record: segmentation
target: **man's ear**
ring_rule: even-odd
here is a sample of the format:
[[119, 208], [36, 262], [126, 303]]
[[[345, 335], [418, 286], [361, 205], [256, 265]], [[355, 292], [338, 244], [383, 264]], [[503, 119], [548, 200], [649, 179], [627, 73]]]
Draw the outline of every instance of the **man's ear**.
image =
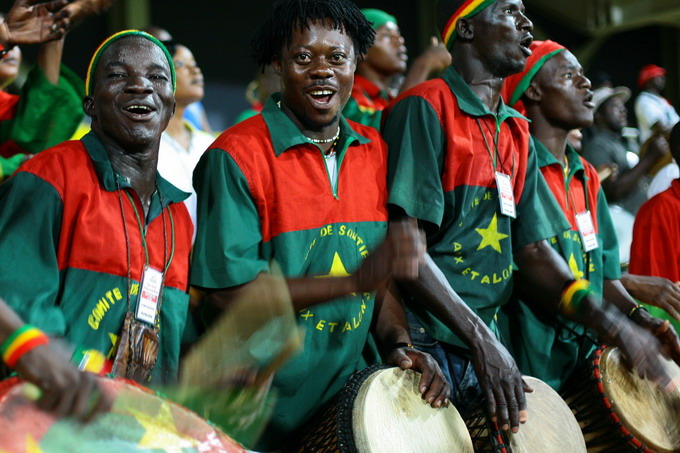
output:
[[83, 100], [83, 109], [88, 117], [93, 117], [95, 113], [95, 105], [94, 98], [91, 96], [86, 96]]
[[536, 103], [539, 103], [542, 99], [542, 93], [539, 87], [537, 86], [532, 82], [527, 88], [524, 94], [528, 99]]
[[458, 36], [466, 40], [472, 39], [474, 35], [474, 20], [467, 18], [460, 18], [456, 24], [456, 32]]
[[280, 55], [274, 55], [271, 63], [275, 73], [280, 77], [282, 72], [282, 67], [281, 60], [279, 56]]

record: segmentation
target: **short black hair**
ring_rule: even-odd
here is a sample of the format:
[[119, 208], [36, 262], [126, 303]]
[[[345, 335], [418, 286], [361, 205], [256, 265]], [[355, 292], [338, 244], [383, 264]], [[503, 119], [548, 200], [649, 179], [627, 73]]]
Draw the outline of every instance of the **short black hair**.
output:
[[293, 30], [305, 28], [309, 29], [310, 22], [327, 20], [336, 29], [341, 30], [352, 39], [357, 56], [359, 57], [366, 53], [373, 44], [375, 37], [375, 32], [370, 23], [356, 5], [347, 0], [276, 0], [271, 13], [257, 31], [252, 41], [252, 58], [259, 65], [263, 67], [271, 63], [275, 56], [279, 55], [283, 47], [291, 44]]

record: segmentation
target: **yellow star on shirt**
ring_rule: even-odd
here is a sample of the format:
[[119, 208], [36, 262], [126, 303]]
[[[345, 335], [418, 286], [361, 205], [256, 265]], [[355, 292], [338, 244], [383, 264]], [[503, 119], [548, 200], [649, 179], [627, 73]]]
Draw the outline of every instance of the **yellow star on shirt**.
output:
[[347, 272], [345, 267], [338, 253], [339, 252], [335, 252], [329, 273], [325, 275], [318, 276], [318, 278], [347, 276], [352, 275]]
[[199, 443], [197, 440], [186, 437], [178, 432], [169, 404], [163, 402], [157, 415], [153, 416], [149, 414], [130, 408], [129, 411], [143, 428], [145, 432], [137, 447], [148, 449], [159, 449], [169, 453], [183, 453], [183, 448], [197, 447]]
[[568, 261], [568, 264], [574, 275], [574, 277], [578, 279], [583, 278], [584, 274], [584, 272], [580, 271], [574, 255], [572, 252]]
[[480, 228], [474, 229], [482, 238], [478, 247], [477, 250], [480, 250], [488, 246], [490, 246], [499, 253], [502, 253], [500, 242], [503, 239], [510, 237], [506, 234], [500, 233], [498, 232], [497, 217], [495, 213], [488, 227], [484, 229]]
[[26, 453], [42, 453], [42, 451], [37, 442], [33, 439], [31, 435], [27, 435], [26, 442]]

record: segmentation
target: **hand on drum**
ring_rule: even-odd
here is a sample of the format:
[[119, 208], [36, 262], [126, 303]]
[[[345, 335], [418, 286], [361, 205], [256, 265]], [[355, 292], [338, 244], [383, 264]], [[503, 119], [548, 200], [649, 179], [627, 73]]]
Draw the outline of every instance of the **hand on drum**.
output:
[[621, 349], [630, 366], [635, 368], [640, 377], [645, 377], [670, 392], [676, 389], [678, 376], [670, 376], [663, 364], [662, 355], [671, 355], [676, 362], [680, 355], [680, 347], [674, 330], [667, 321], [656, 320], [659, 322], [652, 321], [643, 329], [633, 322], [627, 322], [627, 318], [621, 318], [613, 329], [609, 329], [612, 337], [604, 339]]
[[423, 399], [427, 401], [433, 408], [437, 408], [448, 405], [450, 393], [450, 386], [440, 369], [436, 361], [428, 354], [420, 351], [411, 347], [400, 347], [392, 350], [386, 362], [398, 366], [403, 370], [412, 369], [422, 374], [419, 384], [419, 390]]
[[514, 434], [519, 431], [519, 424], [527, 422], [528, 414], [525, 393], [534, 391], [524, 380], [514, 360], [506, 349], [498, 342], [485, 341], [482, 346], [472, 347], [472, 362], [480, 385], [486, 401], [487, 414], [492, 421], [498, 422], [502, 429], [507, 430], [509, 426]]
[[414, 219], [391, 222], [387, 236], [384, 242], [366, 258], [357, 272], [352, 275], [357, 291], [371, 291], [377, 288], [390, 276], [397, 280], [417, 280], [419, 266], [423, 263], [426, 249], [423, 237]]
[[664, 355], [670, 358], [680, 366], [680, 340], [674, 328], [669, 321], [657, 318], [651, 315], [645, 310], [636, 310], [632, 318], [637, 324], [650, 332], [660, 341]]
[[37, 402], [38, 407], [46, 411], [53, 412], [59, 416], [71, 416], [79, 418], [84, 421], [89, 421], [97, 414], [109, 410], [112, 404], [108, 396], [101, 391], [94, 374], [78, 371], [71, 363], [68, 357], [58, 349], [49, 345], [44, 345], [36, 348], [22, 356], [16, 364], [16, 370], [23, 379], [36, 385], [42, 392]]

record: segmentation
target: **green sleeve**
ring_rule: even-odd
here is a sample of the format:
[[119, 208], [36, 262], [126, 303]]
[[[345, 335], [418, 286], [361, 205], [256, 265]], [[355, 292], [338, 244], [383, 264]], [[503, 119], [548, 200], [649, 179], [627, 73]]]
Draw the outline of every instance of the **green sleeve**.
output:
[[537, 165], [537, 152], [532, 138], [529, 143], [529, 149], [524, 188], [517, 207], [517, 217], [512, 223], [513, 248], [516, 250], [531, 243], [557, 236], [570, 229], [570, 225], [556, 201]]
[[343, 111], [343, 115], [345, 118], [367, 126], [379, 129], [382, 115], [382, 111], [369, 111], [360, 109], [359, 105], [354, 98], [350, 98]]
[[15, 172], [23, 162], [26, 158], [26, 154], [17, 154], [13, 156], [8, 158], [0, 157], [0, 182], [7, 178]]
[[33, 324], [51, 334], [65, 335], [66, 325], [62, 311], [56, 303], [60, 287], [60, 277], [57, 259], [57, 253], [63, 210], [62, 200], [55, 188], [44, 180], [30, 173], [19, 172], [0, 186], [0, 257], [0, 296], [25, 322]]
[[259, 213], [250, 192], [248, 181], [241, 170], [228, 153], [220, 149], [211, 149], [204, 154], [194, 172], [194, 184], [197, 194], [197, 233], [194, 247], [191, 277], [191, 284], [205, 288], [227, 288], [243, 284], [252, 280], [260, 273], [268, 270], [268, 261], [261, 255], [262, 241]]
[[388, 146], [388, 184], [389, 196], [388, 203], [400, 207], [410, 216], [440, 226], [444, 213], [444, 191], [441, 179], [443, 168], [446, 139], [435, 110], [424, 98], [412, 96], [399, 101], [391, 110], [382, 129], [382, 134]]
[[36, 65], [31, 70], [21, 91], [15, 117], [0, 124], [0, 139], [3, 143], [12, 139], [21, 148], [28, 153], [37, 153], [41, 151], [71, 138], [83, 117], [82, 100], [84, 93], [83, 82], [74, 73], [62, 65], [59, 83], [56, 87], [46, 79], [43, 71]]
[[597, 216], [598, 228], [598, 236], [602, 239], [603, 275], [603, 279], [608, 280], [620, 279], [621, 275], [618, 240], [608, 207], [607, 201], [603, 191], [600, 187], [599, 191], [597, 204], [598, 208]]

